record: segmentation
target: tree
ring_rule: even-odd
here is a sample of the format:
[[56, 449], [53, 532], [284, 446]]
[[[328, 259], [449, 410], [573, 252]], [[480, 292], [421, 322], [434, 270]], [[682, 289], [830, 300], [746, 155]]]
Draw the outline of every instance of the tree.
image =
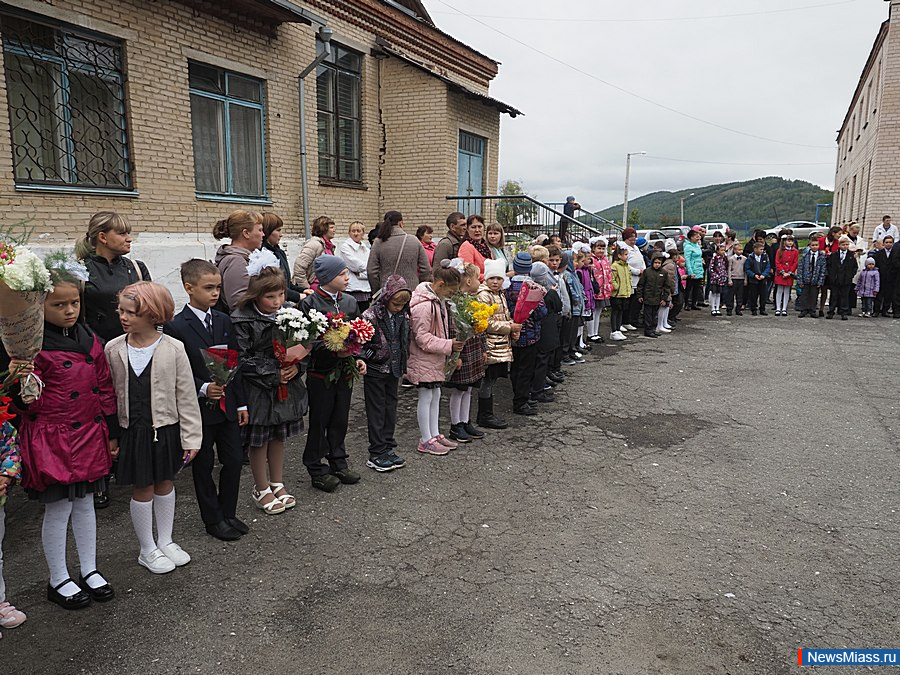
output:
[[660, 227], [673, 226], [681, 224], [677, 218], [676, 218], [667, 214], [664, 214], [659, 217], [657, 225]]
[[635, 208], [630, 211], [627, 221], [627, 225], [632, 226], [640, 225], [641, 221], [641, 215], [639, 209]]
[[[495, 211], [496, 220], [507, 230], [514, 229], [520, 224], [529, 224], [535, 219], [537, 212], [535, 204], [527, 200], [503, 199], [498, 204]], [[498, 194], [511, 196], [526, 195], [525, 187], [521, 181], [509, 179], [499, 186]]]

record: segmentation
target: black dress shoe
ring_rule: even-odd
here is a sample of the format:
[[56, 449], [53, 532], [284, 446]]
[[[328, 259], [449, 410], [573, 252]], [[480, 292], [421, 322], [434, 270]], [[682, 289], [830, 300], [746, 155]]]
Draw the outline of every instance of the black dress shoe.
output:
[[71, 579], [67, 579], [55, 587], [52, 587], [48, 582], [47, 589], [47, 599], [65, 609], [70, 610], [80, 609], [88, 606], [91, 602], [91, 595], [83, 590], [81, 590], [70, 596], [64, 596], [57, 590], [70, 582], [74, 583]]
[[115, 596], [114, 590], [109, 583], [107, 583], [97, 588], [93, 588], [88, 585], [86, 580], [95, 575], [103, 576], [99, 571], [95, 570], [85, 575], [80, 576], [79, 581], [81, 588], [89, 594], [94, 601], [101, 602], [112, 600]]
[[110, 503], [109, 495], [108, 492], [95, 492], [93, 497], [94, 501], [94, 505], [95, 509], [104, 509], [108, 507]]
[[227, 517], [224, 519], [225, 523], [226, 523], [243, 535], [249, 533], [250, 529], [244, 522], [235, 517]]
[[224, 520], [217, 523], [205, 526], [207, 533], [216, 538], [223, 541], [234, 541], [240, 539], [241, 533]]

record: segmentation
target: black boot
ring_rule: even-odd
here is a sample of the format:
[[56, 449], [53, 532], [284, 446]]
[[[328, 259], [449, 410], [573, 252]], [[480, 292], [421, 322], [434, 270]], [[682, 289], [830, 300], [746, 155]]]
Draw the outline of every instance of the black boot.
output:
[[477, 424], [482, 427], [489, 429], [498, 429], [496, 430], [506, 429], [508, 426], [507, 422], [495, 417], [493, 413], [493, 397], [487, 398], [478, 397], [478, 403]]

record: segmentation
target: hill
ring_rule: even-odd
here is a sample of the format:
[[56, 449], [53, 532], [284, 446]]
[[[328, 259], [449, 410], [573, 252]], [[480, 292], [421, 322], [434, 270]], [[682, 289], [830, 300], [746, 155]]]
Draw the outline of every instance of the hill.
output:
[[[687, 189], [675, 192], [659, 191], [629, 200], [629, 212], [638, 209], [641, 225], [652, 227], [680, 224], [680, 198], [685, 197], [684, 215], [686, 226], [705, 222], [727, 222], [739, 231], [758, 226], [773, 227], [779, 222], [793, 220], [814, 220], [816, 203], [832, 203], [834, 193], [808, 182], [777, 177], [766, 177], [753, 180]], [[604, 218], [619, 221], [622, 215], [622, 203], [597, 213]], [[828, 208], [819, 211], [819, 220], [830, 222], [832, 209]]]

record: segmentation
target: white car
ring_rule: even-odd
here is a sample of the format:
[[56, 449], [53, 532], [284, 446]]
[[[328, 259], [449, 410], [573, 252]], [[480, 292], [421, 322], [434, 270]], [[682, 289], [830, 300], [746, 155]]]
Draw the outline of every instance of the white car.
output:
[[779, 235], [783, 229], [791, 229], [794, 235], [795, 239], [808, 239], [813, 233], [819, 233], [826, 235], [829, 229], [826, 225], [822, 225], [809, 221], [791, 221], [766, 230], [765, 231], [766, 235], [772, 234]]
[[702, 223], [698, 226], [706, 230], [706, 237], [707, 239], [711, 238], [714, 233], [718, 231], [724, 236], [726, 232], [730, 229], [728, 224], [723, 222], [716, 223]]
[[651, 229], [645, 230], [636, 230], [638, 238], [642, 237], [646, 239], [649, 245], [652, 247], [656, 241], [665, 241], [667, 238], [666, 234], [659, 230]]

